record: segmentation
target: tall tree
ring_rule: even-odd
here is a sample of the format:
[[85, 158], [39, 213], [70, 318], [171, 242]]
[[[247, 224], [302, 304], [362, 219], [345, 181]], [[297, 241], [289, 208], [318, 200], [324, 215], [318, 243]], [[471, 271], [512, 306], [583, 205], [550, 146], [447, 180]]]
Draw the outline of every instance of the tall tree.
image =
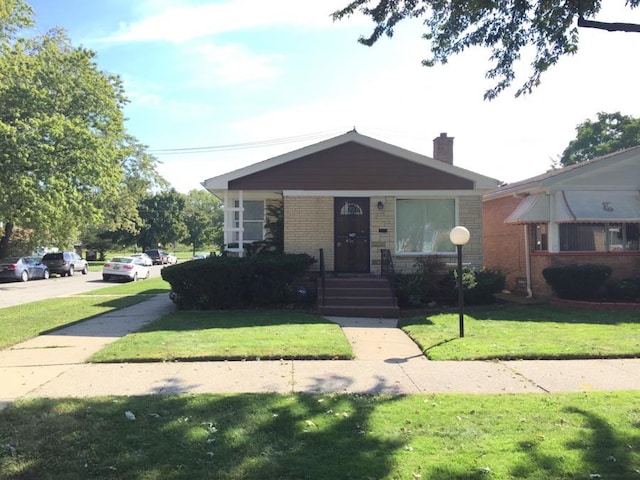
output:
[[99, 70], [94, 60], [94, 52], [83, 48], [74, 48], [62, 30], [55, 29], [45, 34], [29, 38], [17, 38], [2, 44], [0, 55], [0, 198], [0, 217], [5, 226], [0, 243], [0, 257], [7, 252], [14, 225], [47, 235], [52, 243], [65, 247], [76, 237], [82, 225], [94, 223], [103, 218], [102, 206], [118, 196], [118, 188], [123, 180], [122, 160], [126, 156], [123, 147], [125, 133], [123, 111], [126, 100], [120, 79]]
[[[383, 35], [392, 37], [397, 24], [406, 18], [423, 18], [427, 31], [422, 37], [429, 42], [432, 56], [422, 62], [424, 66], [445, 65], [450, 57], [474, 46], [491, 48], [490, 60], [494, 65], [486, 73], [486, 77], [498, 82], [484, 93], [484, 99], [493, 99], [510, 86], [515, 78], [514, 64], [520, 59], [526, 46], [535, 47], [535, 55], [531, 63], [531, 75], [516, 91], [516, 97], [524, 93], [531, 93], [532, 89], [539, 85], [541, 75], [550, 67], [556, 64], [562, 56], [575, 54], [578, 49], [578, 26], [623, 31], [640, 31], [640, 26], [631, 24], [608, 24], [591, 20], [601, 9], [601, 0], [540, 1], [530, 2], [519, 0], [491, 1], [483, 0], [461, 1], [439, 0], [352, 0], [348, 5], [332, 14], [335, 21], [359, 12], [370, 18], [375, 24], [373, 31], [368, 37], [360, 37], [359, 42], [368, 46], [375, 44]], [[626, 0], [626, 6], [633, 9], [639, 6], [640, 0]]]
[[640, 120], [631, 116], [623, 115], [619, 112], [611, 113], [598, 112], [596, 122], [588, 119], [576, 127], [576, 138], [572, 140], [562, 154], [560, 161], [562, 167], [590, 160], [620, 150], [640, 145]]
[[140, 202], [139, 214], [144, 223], [141, 228], [138, 238], [138, 244], [145, 248], [156, 248], [160, 246], [166, 247], [179, 241], [185, 238], [187, 231], [184, 221], [185, 200], [184, 195], [172, 189], [168, 191], [149, 196]]
[[22, 0], [0, 0], [0, 44], [5, 44], [13, 40], [18, 32], [22, 29], [33, 25], [33, 11], [29, 5]]
[[72, 47], [63, 30], [57, 29], [35, 38], [20, 38], [22, 29], [33, 25], [31, 8], [21, 0], [0, 0], [0, 180], [5, 188], [0, 194], [0, 228], [0, 256], [6, 255], [15, 225], [28, 234], [21, 236], [32, 242], [47, 242], [66, 247], [76, 238], [80, 226], [88, 238], [115, 231], [119, 240], [138, 233], [141, 222], [137, 210], [139, 199], [154, 190], [165, 188], [169, 185], [156, 171], [157, 162], [136, 139], [124, 131], [122, 109], [126, 101], [119, 77], [100, 72], [95, 63], [93, 51]]
[[103, 252], [108, 249], [117, 248], [127, 248], [135, 246], [137, 242], [137, 237], [144, 223], [139, 214], [139, 207], [141, 200], [156, 192], [168, 189], [169, 185], [167, 181], [159, 175], [156, 169], [157, 165], [157, 160], [146, 152], [146, 146], [142, 145], [133, 137], [126, 134], [122, 146], [123, 159], [121, 163], [124, 176], [118, 187], [118, 193], [115, 197], [106, 198], [100, 207], [104, 214], [102, 219], [98, 223], [85, 227], [80, 238], [84, 246], [89, 249]]
[[185, 198], [186, 203], [184, 213], [184, 219], [187, 231], [187, 234], [183, 241], [192, 246], [193, 254], [203, 247], [213, 245], [222, 230], [223, 214], [220, 201], [210, 193], [205, 190], [194, 190], [188, 192]]

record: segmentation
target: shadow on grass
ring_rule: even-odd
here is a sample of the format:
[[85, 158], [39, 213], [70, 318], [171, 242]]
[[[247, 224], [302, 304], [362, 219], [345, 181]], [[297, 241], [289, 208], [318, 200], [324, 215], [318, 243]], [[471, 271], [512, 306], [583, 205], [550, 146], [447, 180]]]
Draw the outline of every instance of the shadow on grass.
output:
[[[38, 399], [15, 404], [0, 412], [0, 468], [6, 480], [76, 478], [216, 479], [220, 480], [287, 479], [313, 479], [317, 480], [417, 478], [459, 480], [477, 480], [497, 477], [487, 468], [478, 468], [478, 459], [456, 448], [458, 437], [451, 437], [451, 449], [426, 461], [414, 460], [409, 470], [403, 469], [402, 450], [417, 439], [405, 428], [399, 436], [390, 424], [380, 430], [380, 425], [396, 418], [398, 408], [405, 408], [403, 396], [349, 394], [243, 394], [239, 395], [197, 395], [121, 397], [90, 399]], [[553, 432], [528, 439], [516, 435], [515, 450], [502, 459], [509, 478], [546, 479], [609, 478], [623, 480], [637, 478], [637, 453], [633, 450], [640, 442], [640, 435], [616, 427], [601, 416], [581, 408], [567, 407], [564, 411], [575, 433], [558, 445], [552, 444]], [[124, 412], [133, 412], [136, 420], [128, 420]], [[375, 423], [379, 427], [375, 434], [370, 431]], [[507, 442], [513, 432], [505, 432]]]
[[[603, 478], [630, 479], [638, 477], [638, 470], [633, 468], [635, 460], [631, 454], [634, 447], [640, 443], [640, 435], [624, 435], [617, 432], [615, 427], [598, 415], [583, 409], [571, 406], [564, 409], [567, 414], [581, 416], [584, 424], [581, 436], [572, 440], [564, 445], [563, 451], [578, 451], [582, 459], [581, 464], [585, 478]], [[527, 459], [514, 466], [510, 472], [515, 478], [576, 478], [567, 469], [565, 458], [561, 452], [554, 454], [542, 451], [544, 442], [538, 437], [527, 442], [521, 442], [520, 446], [522, 450], [528, 452]], [[546, 472], [547, 477], [540, 476], [540, 472]]]
[[[45, 479], [63, 478], [244, 479], [357, 479], [388, 478], [394, 467], [393, 455], [401, 446], [400, 442], [366, 434], [369, 418], [373, 410], [400, 397], [379, 397], [362, 395], [321, 397], [310, 395], [245, 394], [226, 396], [169, 396], [118, 398], [81, 401], [72, 399], [63, 401], [39, 400], [0, 412], [0, 440], [14, 449], [7, 455], [0, 454], [0, 463], [6, 480], [34, 478]], [[125, 419], [125, 411], [134, 412], [136, 421]], [[30, 419], [29, 425], [21, 424], [22, 419]]]
[[[593, 324], [614, 325], [624, 323], [638, 323], [638, 313], [627, 311], [593, 311], [582, 309], [574, 309], [549, 305], [493, 305], [489, 306], [479, 306], [465, 307], [465, 317], [471, 317], [479, 321], [500, 321], [538, 323], [544, 322], [572, 324]], [[426, 325], [433, 324], [429, 317], [445, 314], [458, 314], [458, 309], [446, 309], [439, 311], [431, 311], [400, 319], [401, 326], [421, 324]]]
[[272, 326], [292, 324], [303, 324], [307, 325], [318, 324], [336, 325], [334, 323], [319, 316], [305, 312], [270, 310], [217, 310], [215, 311], [180, 311], [166, 315], [144, 327], [140, 332], [167, 331], [187, 331], [214, 328], [225, 329]]

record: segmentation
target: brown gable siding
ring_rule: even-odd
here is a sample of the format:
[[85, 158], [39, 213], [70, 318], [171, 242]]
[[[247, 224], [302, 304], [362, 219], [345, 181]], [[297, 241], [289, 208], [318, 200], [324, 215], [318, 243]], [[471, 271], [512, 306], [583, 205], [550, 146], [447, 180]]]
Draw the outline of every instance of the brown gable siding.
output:
[[474, 188], [473, 182], [384, 152], [351, 142], [312, 154], [229, 182], [229, 190], [409, 190], [465, 190]]

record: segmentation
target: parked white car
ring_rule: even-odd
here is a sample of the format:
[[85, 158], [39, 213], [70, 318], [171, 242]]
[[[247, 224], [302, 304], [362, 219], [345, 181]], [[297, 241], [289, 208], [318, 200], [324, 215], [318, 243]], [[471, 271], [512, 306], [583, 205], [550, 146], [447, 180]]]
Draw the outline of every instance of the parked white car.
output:
[[146, 266], [152, 266], [153, 264], [153, 260], [145, 253], [136, 253], [131, 255], [131, 257], [135, 258], [139, 258], [143, 263]]
[[132, 257], [115, 257], [103, 265], [102, 274], [104, 281], [115, 280], [122, 280], [135, 281], [139, 279], [147, 279], [150, 275], [150, 271], [149, 267], [145, 266], [141, 259]]
[[177, 257], [174, 255], [169, 253], [165, 255], [166, 262], [167, 264], [172, 265], [176, 264], [177, 262]]

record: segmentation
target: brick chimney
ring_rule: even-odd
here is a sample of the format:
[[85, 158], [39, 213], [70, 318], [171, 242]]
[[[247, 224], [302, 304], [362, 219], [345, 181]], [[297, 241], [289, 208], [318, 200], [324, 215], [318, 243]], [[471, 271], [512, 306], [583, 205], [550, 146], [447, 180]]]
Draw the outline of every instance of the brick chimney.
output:
[[453, 143], [454, 137], [448, 137], [446, 133], [441, 133], [438, 137], [434, 138], [433, 143], [433, 158], [436, 160], [441, 161], [448, 164], [453, 165]]

